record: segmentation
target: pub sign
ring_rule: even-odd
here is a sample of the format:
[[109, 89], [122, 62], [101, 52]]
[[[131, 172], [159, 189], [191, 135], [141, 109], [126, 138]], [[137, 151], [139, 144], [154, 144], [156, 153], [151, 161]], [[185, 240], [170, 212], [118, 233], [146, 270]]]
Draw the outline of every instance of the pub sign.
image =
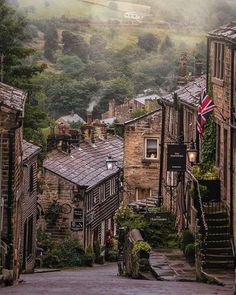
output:
[[187, 146], [183, 144], [171, 144], [167, 146], [167, 171], [175, 171], [182, 172], [186, 171], [186, 158]]

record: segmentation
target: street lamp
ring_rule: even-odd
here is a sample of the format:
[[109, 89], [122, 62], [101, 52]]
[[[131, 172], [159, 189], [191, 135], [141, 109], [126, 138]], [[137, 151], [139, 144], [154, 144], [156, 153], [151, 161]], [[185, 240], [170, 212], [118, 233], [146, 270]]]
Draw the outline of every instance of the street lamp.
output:
[[188, 159], [191, 165], [192, 167], [195, 162], [196, 164], [197, 156], [197, 150], [193, 141], [193, 138], [190, 143], [188, 150], [187, 148], [187, 153]]

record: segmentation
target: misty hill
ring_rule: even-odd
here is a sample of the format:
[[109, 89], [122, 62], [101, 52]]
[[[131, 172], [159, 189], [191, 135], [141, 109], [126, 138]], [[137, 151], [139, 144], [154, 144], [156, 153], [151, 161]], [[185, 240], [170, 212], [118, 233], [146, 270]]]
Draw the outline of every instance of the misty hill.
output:
[[[78, 18], [97, 19], [106, 21], [113, 19], [120, 19], [123, 17], [123, 13], [118, 9], [121, 2], [127, 2], [127, 10], [131, 10], [135, 11], [135, 4], [150, 6], [152, 17], [149, 21], [164, 21], [177, 23], [181, 23], [187, 25], [196, 25], [208, 29], [230, 21], [236, 17], [236, 0], [171, 0], [167, 1], [159, 0], [124, 0], [120, 1], [96, 0], [89, 1], [95, 3], [88, 3], [88, 1], [76, 0], [12, 0], [8, 1], [18, 3], [18, 7], [22, 10], [27, 13], [30, 18], [42, 18], [61, 17], [62, 15], [73, 18]], [[132, 2], [134, 6], [132, 7]]]

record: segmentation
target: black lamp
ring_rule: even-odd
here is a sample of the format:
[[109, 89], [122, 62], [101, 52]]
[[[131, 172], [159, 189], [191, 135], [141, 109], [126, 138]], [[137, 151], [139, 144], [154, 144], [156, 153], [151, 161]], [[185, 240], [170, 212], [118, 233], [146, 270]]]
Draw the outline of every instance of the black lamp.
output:
[[195, 162], [196, 164], [197, 156], [197, 152], [198, 152], [193, 141], [193, 138], [190, 143], [188, 150], [187, 148], [187, 153], [188, 159], [191, 165], [192, 167]]

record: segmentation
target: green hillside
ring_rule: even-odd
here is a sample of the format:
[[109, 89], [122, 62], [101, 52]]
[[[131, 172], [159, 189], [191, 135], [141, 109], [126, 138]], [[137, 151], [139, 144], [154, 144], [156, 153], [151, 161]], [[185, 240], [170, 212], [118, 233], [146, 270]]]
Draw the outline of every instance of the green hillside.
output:
[[87, 3], [79, 0], [68, 0], [70, 1], [62, 0], [39, 0], [35, 1], [29, 0], [19, 0], [20, 9], [24, 12], [27, 12], [28, 17], [36, 19], [40, 19], [44, 18], [48, 19], [54, 17], [60, 17], [64, 15], [69, 18], [81, 18], [102, 20], [119, 19], [122, 15], [122, 13], [118, 11], [115, 11], [107, 7], [102, 6], [94, 4]]

